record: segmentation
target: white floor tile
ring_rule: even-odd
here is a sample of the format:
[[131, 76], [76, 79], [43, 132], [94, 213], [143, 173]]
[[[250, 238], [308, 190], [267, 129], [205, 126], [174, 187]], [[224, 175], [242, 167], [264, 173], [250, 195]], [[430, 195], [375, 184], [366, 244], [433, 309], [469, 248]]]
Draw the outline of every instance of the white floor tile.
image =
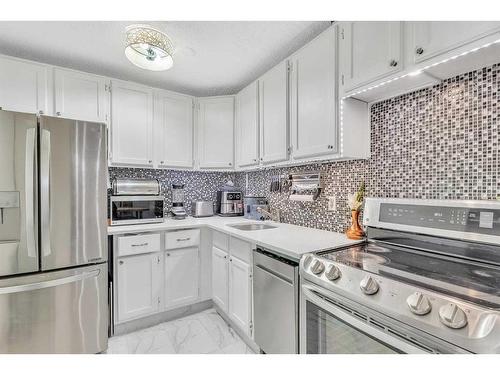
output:
[[213, 308], [205, 311], [175, 320], [167, 322], [148, 328], [123, 335], [110, 338], [107, 354], [203, 354], [207, 353], [216, 354], [252, 354], [253, 352], [226, 323]]

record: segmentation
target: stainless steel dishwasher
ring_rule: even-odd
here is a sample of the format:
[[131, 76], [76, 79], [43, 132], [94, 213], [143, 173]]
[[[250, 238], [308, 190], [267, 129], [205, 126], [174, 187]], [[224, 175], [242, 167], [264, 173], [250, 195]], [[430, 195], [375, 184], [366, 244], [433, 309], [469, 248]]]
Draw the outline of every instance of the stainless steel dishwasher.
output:
[[254, 254], [253, 272], [254, 276], [254, 339], [263, 352], [271, 354], [288, 354], [298, 353], [298, 308], [298, 263], [281, 257], [261, 248], [257, 248]]

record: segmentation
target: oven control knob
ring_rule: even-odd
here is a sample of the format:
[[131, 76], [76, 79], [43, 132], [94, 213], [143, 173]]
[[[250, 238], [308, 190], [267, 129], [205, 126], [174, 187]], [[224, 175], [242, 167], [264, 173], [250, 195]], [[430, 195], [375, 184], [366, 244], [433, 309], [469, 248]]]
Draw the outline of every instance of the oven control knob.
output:
[[308, 268], [310, 264], [313, 259], [313, 256], [311, 255], [307, 255], [304, 260], [303, 265], [306, 270]]
[[328, 269], [325, 273], [326, 277], [330, 280], [332, 281], [336, 280], [341, 277], [341, 273], [340, 269], [336, 266], [332, 264], [333, 265], [330, 265]]
[[320, 260], [316, 259], [312, 262], [312, 263], [310, 268], [312, 273], [316, 274], [314, 275], [319, 275], [324, 271], [325, 267], [323, 263]]
[[379, 288], [379, 286], [377, 282], [370, 276], [366, 276], [360, 283], [360, 288], [363, 292], [364, 293], [368, 295], [372, 295], [378, 292]]
[[453, 303], [449, 303], [442, 306], [439, 311], [439, 317], [441, 322], [445, 325], [451, 328], [455, 329], [459, 329], [467, 325], [467, 317], [464, 311], [455, 304]]
[[428, 314], [431, 310], [431, 305], [429, 299], [423, 294], [419, 292], [416, 292], [408, 297], [406, 301], [411, 312], [417, 315], [424, 315]]

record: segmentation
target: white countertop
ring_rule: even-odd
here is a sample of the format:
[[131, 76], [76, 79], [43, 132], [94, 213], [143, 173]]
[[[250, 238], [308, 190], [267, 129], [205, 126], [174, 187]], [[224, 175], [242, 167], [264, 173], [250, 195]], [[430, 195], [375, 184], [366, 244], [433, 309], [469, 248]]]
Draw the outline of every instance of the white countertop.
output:
[[173, 230], [187, 228], [195, 228], [206, 227], [226, 233], [291, 258], [298, 260], [305, 253], [322, 251], [346, 246], [361, 242], [348, 239], [345, 234], [310, 228], [289, 224], [267, 221], [265, 222], [278, 228], [249, 231], [240, 230], [229, 226], [227, 224], [246, 223], [264, 223], [261, 221], [255, 221], [246, 219], [242, 217], [224, 217], [215, 216], [206, 218], [195, 218], [189, 217], [182, 220], [167, 219], [162, 223], [133, 225], [113, 226], [108, 227], [108, 235], [143, 232]]

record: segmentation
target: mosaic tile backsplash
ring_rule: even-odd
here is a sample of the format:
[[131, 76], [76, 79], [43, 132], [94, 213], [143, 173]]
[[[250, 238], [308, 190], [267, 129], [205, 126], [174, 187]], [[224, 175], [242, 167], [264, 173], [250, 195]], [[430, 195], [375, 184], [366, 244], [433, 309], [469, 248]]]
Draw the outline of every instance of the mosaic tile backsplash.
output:
[[[111, 176], [156, 177], [162, 179], [163, 188], [176, 179], [187, 184], [186, 202], [199, 198], [215, 199], [215, 192], [227, 179], [231, 179], [248, 195], [261, 195], [267, 197], [271, 207], [279, 208], [284, 222], [334, 231], [344, 232], [350, 222], [350, 213], [347, 206], [347, 194], [356, 191], [361, 182], [366, 181], [367, 196], [386, 197], [441, 199], [495, 199], [500, 196], [500, 168], [499, 125], [500, 87], [499, 83], [500, 63], [489, 67], [451, 78], [438, 85], [374, 104], [371, 108], [371, 159], [365, 160], [349, 161], [238, 173], [213, 173], [123, 169], [110, 168]], [[324, 176], [325, 187], [319, 199], [314, 202], [289, 202], [287, 193], [269, 193], [270, 180], [274, 175], [318, 168]], [[336, 211], [327, 211], [328, 196], [336, 197]]]
[[148, 179], [155, 178], [160, 181], [161, 188], [161, 192], [165, 197], [165, 215], [170, 211], [172, 204], [171, 183], [180, 183], [185, 185], [185, 197], [186, 209], [189, 215], [191, 212], [191, 202], [194, 200], [210, 200], [215, 202], [217, 190], [229, 180], [235, 181], [235, 173], [200, 172], [192, 171], [169, 170], [151, 169], [121, 168], [112, 167], [108, 169], [111, 182], [115, 178], [127, 178]]

